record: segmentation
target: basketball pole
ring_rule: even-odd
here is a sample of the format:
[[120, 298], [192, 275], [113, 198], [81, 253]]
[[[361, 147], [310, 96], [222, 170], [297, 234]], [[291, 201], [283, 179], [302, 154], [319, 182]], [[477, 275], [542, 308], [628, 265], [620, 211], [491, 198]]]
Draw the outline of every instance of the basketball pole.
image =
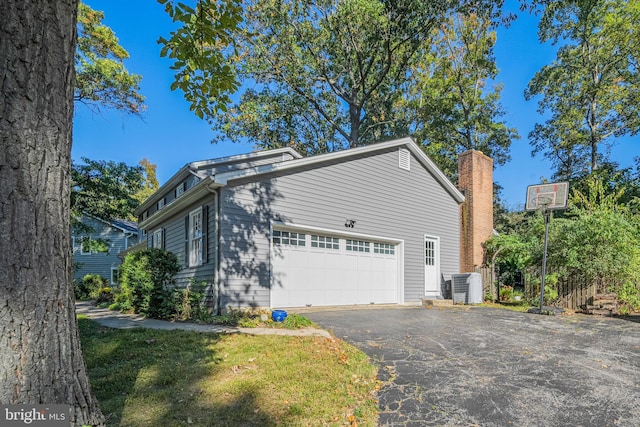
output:
[[540, 313], [542, 314], [543, 310], [544, 294], [545, 281], [546, 271], [547, 249], [548, 245], [548, 233], [550, 218], [550, 210], [545, 206], [544, 210], [545, 224], [545, 231], [544, 244], [542, 266], [541, 288], [540, 293]]

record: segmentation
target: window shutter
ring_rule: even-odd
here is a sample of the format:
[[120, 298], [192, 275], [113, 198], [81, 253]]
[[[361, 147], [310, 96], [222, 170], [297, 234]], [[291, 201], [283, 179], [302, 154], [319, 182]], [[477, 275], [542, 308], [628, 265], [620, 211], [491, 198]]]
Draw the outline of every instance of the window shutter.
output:
[[190, 219], [189, 214], [187, 214], [185, 218], [185, 228], [184, 226], [185, 234], [185, 240], [184, 247], [185, 257], [184, 259], [185, 263], [185, 267], [189, 267], [189, 235], [190, 229], [189, 231]]
[[202, 263], [204, 264], [208, 262], [208, 209], [208, 205], [202, 205], [202, 242], [201, 246], [202, 252]]
[[162, 235], [162, 240], [161, 247], [163, 250], [166, 249], [166, 229], [164, 228], [162, 228], [161, 237]]
[[149, 233], [147, 236], [147, 248], [153, 248], [153, 233]]

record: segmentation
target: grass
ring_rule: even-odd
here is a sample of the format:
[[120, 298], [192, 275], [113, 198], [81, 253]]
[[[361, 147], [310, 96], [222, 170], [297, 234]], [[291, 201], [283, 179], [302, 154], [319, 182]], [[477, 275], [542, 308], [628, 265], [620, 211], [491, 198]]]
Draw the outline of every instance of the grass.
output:
[[118, 330], [103, 327], [81, 316], [79, 323], [82, 345], [92, 387], [110, 426], [268, 426], [345, 425], [374, 426], [377, 420], [377, 405], [375, 393], [379, 387], [376, 377], [376, 369], [362, 352], [340, 340], [315, 337], [298, 337], [235, 335], [142, 329]]

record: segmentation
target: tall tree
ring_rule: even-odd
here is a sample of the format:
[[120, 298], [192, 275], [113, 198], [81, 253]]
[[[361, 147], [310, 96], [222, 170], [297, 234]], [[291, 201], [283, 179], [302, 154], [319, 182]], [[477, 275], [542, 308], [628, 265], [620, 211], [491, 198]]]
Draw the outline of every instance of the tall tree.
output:
[[75, 33], [77, 0], [58, 0], [54, 2], [25, 2], [21, 0], [0, 1], [0, 103], [0, 248], [0, 360], [0, 402], [17, 404], [68, 404], [72, 406], [71, 425], [104, 425], [104, 419], [90, 388], [79, 340], [72, 287], [69, 193], [70, 155], [73, 106]]
[[124, 67], [124, 62], [129, 56], [128, 52], [120, 45], [118, 39], [113, 31], [102, 23], [105, 13], [93, 9], [81, 2], [78, 9], [78, 20], [77, 25], [78, 39], [75, 57], [76, 78], [75, 83], [74, 100], [83, 104], [96, 111], [102, 108], [111, 108], [134, 115], [141, 115], [144, 110], [144, 97], [140, 93], [139, 83], [142, 77], [131, 73]]
[[[227, 110], [207, 111], [199, 110], [225, 138], [233, 140], [247, 139], [263, 147], [293, 146], [309, 154], [359, 146], [381, 138], [405, 134], [407, 130], [394, 107], [400, 95], [411, 82], [408, 70], [417, 56], [430, 48], [431, 30], [440, 24], [449, 11], [475, 8], [496, 15], [502, 2], [484, 1], [465, 2], [404, 0], [398, 1], [374, 0], [262, 0], [245, 2], [244, 19], [237, 30], [231, 32], [234, 43], [228, 42], [217, 65], [223, 64], [231, 71], [236, 70], [236, 82], [244, 84], [238, 101]], [[201, 13], [203, 3], [199, 1], [192, 23], [184, 25], [193, 34], [200, 34], [200, 18], [211, 19], [209, 15]], [[194, 79], [190, 76], [182, 82], [186, 85]], [[183, 66], [188, 56], [176, 63]], [[205, 98], [195, 92], [197, 101]]]
[[495, 165], [502, 165], [510, 159], [509, 151], [512, 141], [519, 138], [517, 131], [509, 127], [502, 118], [505, 114], [500, 104], [501, 85], [487, 86], [497, 77], [498, 71], [493, 51], [496, 40], [495, 27], [490, 16], [473, 13], [455, 13], [434, 30], [433, 48], [412, 66], [411, 71], [417, 83], [408, 89], [403, 101], [405, 112], [403, 116], [409, 119], [407, 126], [429, 155], [449, 176], [455, 177], [457, 173], [457, 154], [470, 149], [478, 150], [493, 158]]
[[143, 158], [139, 163], [139, 166], [142, 168], [144, 177], [143, 176], [142, 188], [132, 196], [137, 200], [140, 205], [142, 203], [159, 189], [159, 183], [157, 179], [156, 172], [157, 165], [150, 162], [147, 158]]
[[560, 46], [555, 61], [541, 69], [530, 82], [525, 94], [528, 100], [540, 95], [539, 113], [550, 113], [551, 117], [543, 123], [536, 124], [529, 136], [536, 153], [541, 152], [552, 161], [556, 168], [556, 177], [566, 179], [596, 170], [601, 162], [607, 160], [607, 152], [603, 148], [616, 137], [636, 134], [640, 129], [640, 71], [638, 67], [640, 56], [640, 3], [623, 0], [571, 0], [553, 1], [542, 0], [534, 2], [534, 7], [541, 6], [543, 11], [539, 26], [539, 39], [543, 42], [549, 41]]
[[84, 212], [108, 221], [116, 219], [135, 219], [133, 213], [140, 202], [136, 195], [145, 188], [145, 171], [142, 166], [129, 166], [122, 162], [106, 161], [99, 161], [82, 158], [83, 163], [72, 163], [71, 180], [71, 209], [73, 217], [77, 219]]

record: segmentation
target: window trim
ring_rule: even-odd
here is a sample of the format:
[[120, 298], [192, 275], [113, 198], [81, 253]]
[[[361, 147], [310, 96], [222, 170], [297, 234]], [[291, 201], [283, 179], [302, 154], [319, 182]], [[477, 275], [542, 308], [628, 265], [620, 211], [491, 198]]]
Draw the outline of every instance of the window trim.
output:
[[[203, 226], [203, 211], [202, 207], [199, 207], [189, 212], [188, 221], [189, 226], [188, 233], [188, 267], [195, 267], [203, 265], [203, 256], [202, 247], [204, 239]], [[194, 229], [197, 223], [194, 218], [199, 218], [199, 231]], [[199, 242], [198, 246], [196, 248], [196, 242]]]
[[164, 230], [165, 229], [162, 228], [158, 229], [153, 232], [152, 241], [152, 246], [153, 248], [164, 249]]
[[79, 250], [80, 255], [90, 255], [94, 252], [91, 251], [91, 246], [89, 243], [88, 247], [88, 251], [85, 251], [85, 241], [91, 242], [91, 237], [92, 236], [89, 235], [81, 237], [80, 242], [80, 252]]

